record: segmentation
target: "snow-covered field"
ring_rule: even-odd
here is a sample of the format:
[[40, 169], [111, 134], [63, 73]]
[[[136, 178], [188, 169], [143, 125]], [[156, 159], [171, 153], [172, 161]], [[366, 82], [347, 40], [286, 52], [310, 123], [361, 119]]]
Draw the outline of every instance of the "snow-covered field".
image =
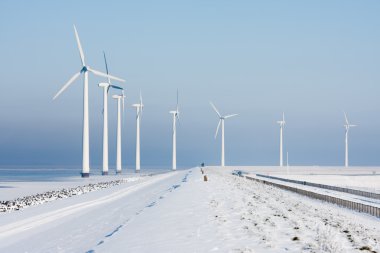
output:
[[369, 252], [366, 248], [380, 253], [380, 220], [376, 218], [305, 197], [273, 187], [231, 175], [232, 168], [215, 168], [204, 168], [209, 180], [205, 183], [199, 168], [153, 176], [78, 196], [51, 202], [10, 213], [0, 213], [0, 252], [270, 252]]
[[336, 186], [360, 190], [365, 191], [380, 193], [380, 173], [378, 174], [372, 174], [368, 175], [364, 174], [352, 175], [290, 175], [286, 175], [288, 174], [282, 175], [275, 175], [282, 178], [304, 181], [321, 184]]
[[259, 166], [231, 166], [230, 168], [240, 169], [253, 174], [259, 174], [270, 175], [283, 178], [296, 180], [342, 187], [380, 193], [380, 167], [351, 167], [347, 168], [343, 167], [330, 167], [308, 166], [291, 166], [287, 167]]

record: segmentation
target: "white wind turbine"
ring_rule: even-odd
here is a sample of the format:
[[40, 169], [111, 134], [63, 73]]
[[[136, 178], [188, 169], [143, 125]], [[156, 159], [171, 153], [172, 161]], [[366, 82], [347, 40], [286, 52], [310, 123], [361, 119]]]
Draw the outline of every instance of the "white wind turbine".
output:
[[136, 172], [139, 172], [140, 170], [140, 124], [142, 113], [143, 108], [144, 106], [142, 102], [142, 98], [141, 91], [140, 92], [140, 103], [131, 105], [136, 108]]
[[222, 139], [221, 156], [221, 165], [222, 167], [225, 166], [225, 152], [224, 135], [224, 120], [231, 117], [237, 116], [239, 114], [234, 114], [223, 116], [219, 113], [215, 106], [211, 101], [210, 103], [212, 107], [215, 111], [217, 114], [219, 118], [219, 120], [218, 124], [214, 138], [216, 138], [219, 130], [220, 125], [222, 125], [221, 136], [222, 134]]
[[172, 140], [173, 144], [172, 163], [172, 169], [175, 170], [176, 170], [176, 121], [179, 120], [179, 114], [178, 97], [178, 89], [177, 92], [177, 104], [176, 109], [177, 110], [168, 112], [173, 115], [173, 135]]
[[281, 121], [277, 121], [277, 122], [280, 126], [280, 165], [282, 168], [283, 164], [283, 129], [285, 125], [285, 119], [284, 114], [283, 112], [283, 117]]
[[344, 111], [345, 120], [346, 124], [344, 125], [345, 129], [345, 167], [348, 167], [349, 166], [348, 155], [348, 134], [350, 127], [355, 127], [358, 125], [354, 125], [350, 124], [347, 118], [347, 116], [345, 112]]
[[64, 91], [82, 74], [84, 74], [83, 97], [83, 122], [82, 151], [83, 155], [82, 160], [82, 177], [89, 177], [90, 170], [89, 159], [89, 125], [88, 102], [88, 71], [96, 75], [116, 80], [124, 82], [124, 80], [101, 72], [93, 69], [86, 65], [84, 55], [79, 38], [75, 25], [74, 24], [74, 29], [78, 48], [81, 60], [82, 66], [80, 71], [73, 75], [70, 79], [58, 92], [53, 98], [53, 100], [55, 99]]
[[[120, 90], [124, 90], [121, 87], [114, 85], [111, 84], [111, 80], [109, 77], [107, 83], [99, 83], [99, 87], [103, 87], [103, 162], [102, 175], [108, 175], [108, 123], [108, 93], [110, 88], [118, 89]], [[103, 52], [105, 62], [106, 70], [107, 76], [108, 74], [108, 67], [105, 53]], [[124, 104], [124, 99], [123, 101], [123, 106]]]
[[117, 99], [117, 147], [116, 166], [116, 174], [121, 174], [122, 167], [121, 164], [121, 103], [122, 101], [123, 111], [123, 118], [124, 116], [124, 98], [125, 100], [124, 90], [122, 91], [122, 95], [113, 95], [113, 99]]

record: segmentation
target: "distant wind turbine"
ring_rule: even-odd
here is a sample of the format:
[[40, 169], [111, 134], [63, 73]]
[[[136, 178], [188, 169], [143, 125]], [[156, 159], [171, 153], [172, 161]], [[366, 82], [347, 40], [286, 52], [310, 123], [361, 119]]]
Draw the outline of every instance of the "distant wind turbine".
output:
[[358, 125], [354, 125], [350, 124], [347, 118], [347, 116], [345, 112], [344, 111], [345, 120], [346, 124], [344, 125], [345, 129], [345, 167], [348, 167], [349, 166], [348, 153], [348, 134], [350, 127], [355, 127]]
[[91, 68], [85, 64], [85, 59], [84, 55], [79, 38], [75, 25], [74, 26], [74, 30], [76, 38], [78, 48], [81, 60], [82, 66], [80, 71], [72, 76], [68, 82], [63, 86], [53, 98], [53, 100], [55, 99], [64, 91], [82, 74], [84, 74], [83, 97], [83, 125], [82, 154], [83, 152], [82, 161], [82, 177], [89, 177], [90, 170], [89, 159], [89, 124], [88, 101], [88, 71], [96, 75], [124, 82], [124, 80], [117, 77], [111, 76]]
[[177, 92], [177, 104], [176, 109], [177, 110], [168, 112], [173, 115], [173, 135], [172, 140], [173, 144], [172, 159], [172, 169], [175, 170], [176, 170], [176, 121], [179, 120], [179, 114], [178, 97], [178, 89]]
[[142, 98], [141, 91], [140, 92], [140, 103], [131, 105], [136, 108], [136, 172], [139, 172], [140, 170], [140, 124], [142, 113], [143, 108], [144, 106], [142, 102]]
[[283, 112], [283, 116], [281, 121], [277, 121], [277, 122], [280, 126], [280, 165], [282, 168], [283, 164], [283, 129], [285, 125], [285, 119], [284, 114]]
[[[103, 87], [103, 162], [102, 175], [108, 175], [108, 164], [109, 166], [108, 157], [108, 93], [110, 88], [118, 89], [120, 90], [124, 90], [121, 87], [114, 85], [111, 84], [111, 80], [109, 77], [107, 83], [99, 83], [99, 87]], [[105, 53], [103, 52], [105, 62], [106, 70], [107, 76], [108, 74], [108, 67]]]
[[225, 165], [225, 152], [224, 135], [224, 120], [231, 117], [237, 116], [239, 114], [234, 114], [223, 116], [221, 115], [215, 106], [211, 101], [210, 104], [215, 111], [219, 118], [219, 120], [214, 138], [216, 138], [219, 130], [220, 125], [222, 125], [221, 135], [222, 139], [221, 156], [221, 166], [224, 167]]
[[122, 169], [121, 160], [121, 115], [121, 103], [122, 101], [123, 109], [122, 107], [123, 113], [123, 118], [124, 116], [124, 100], [125, 98], [124, 91], [122, 91], [122, 95], [113, 95], [112, 97], [115, 99], [117, 99], [117, 147], [116, 166], [116, 174], [121, 174]]

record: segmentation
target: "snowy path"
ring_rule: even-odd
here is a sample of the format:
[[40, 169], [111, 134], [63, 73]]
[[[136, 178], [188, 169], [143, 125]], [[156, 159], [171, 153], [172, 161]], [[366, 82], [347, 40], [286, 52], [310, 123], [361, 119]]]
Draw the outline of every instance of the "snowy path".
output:
[[179, 173], [169, 173], [166, 174], [149, 177], [134, 183], [117, 186], [108, 189], [49, 203], [39, 206], [33, 207], [17, 212], [0, 215], [0, 252], [84, 252], [89, 247], [98, 241], [96, 239], [104, 235], [105, 231], [110, 231], [129, 215], [134, 215], [136, 211], [150, 201], [153, 195], [165, 190], [162, 184], [163, 180], [167, 184], [178, 181]]

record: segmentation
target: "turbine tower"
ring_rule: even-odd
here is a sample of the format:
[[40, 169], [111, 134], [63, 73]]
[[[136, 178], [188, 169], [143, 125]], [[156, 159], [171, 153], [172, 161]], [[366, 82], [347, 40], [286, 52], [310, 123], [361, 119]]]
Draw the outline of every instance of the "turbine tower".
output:
[[104, 77], [119, 81], [124, 82], [124, 80], [101, 72], [93, 69], [86, 65], [84, 55], [79, 38], [75, 25], [74, 26], [74, 30], [81, 61], [82, 65], [80, 71], [73, 75], [69, 80], [57, 93], [53, 98], [53, 100], [55, 99], [63, 92], [82, 74], [84, 75], [83, 96], [83, 119], [82, 152], [82, 177], [89, 177], [90, 172], [89, 157], [89, 124], [88, 101], [88, 71], [98, 76]]
[[345, 120], [346, 124], [344, 125], [345, 129], [345, 167], [348, 167], [349, 166], [348, 155], [348, 134], [350, 127], [355, 127], [358, 125], [354, 125], [350, 124], [347, 118], [347, 116], [345, 112], [344, 111]]
[[283, 129], [285, 125], [285, 121], [284, 114], [283, 112], [283, 116], [281, 121], [277, 121], [277, 122], [280, 126], [280, 167], [283, 167]]
[[210, 104], [215, 111], [219, 118], [219, 120], [214, 138], [216, 139], [219, 129], [220, 125], [222, 125], [221, 133], [222, 137], [221, 157], [221, 166], [224, 167], [225, 165], [225, 152], [224, 135], [224, 120], [231, 117], [237, 116], [239, 114], [234, 114], [223, 116], [221, 115], [212, 102], [210, 102]]
[[[111, 85], [111, 80], [109, 77], [107, 83], [99, 83], [99, 87], [103, 87], [103, 162], [102, 175], [108, 175], [108, 145], [108, 93], [111, 87], [112, 88], [122, 90], [124, 89], [120, 87], [115, 85]], [[108, 74], [108, 67], [105, 53], [103, 52], [105, 62], [106, 70], [107, 76]]]
[[140, 93], [140, 103], [131, 105], [136, 108], [136, 172], [139, 172], [140, 170], [140, 123], [142, 114], [143, 106], [141, 92]]
[[124, 100], [125, 98], [124, 91], [122, 91], [122, 95], [113, 95], [112, 97], [115, 99], [117, 99], [117, 147], [116, 166], [116, 174], [121, 174], [122, 167], [121, 162], [121, 103], [122, 101], [123, 109], [123, 117], [124, 115]]
[[172, 139], [173, 145], [172, 158], [172, 170], [176, 170], [176, 121], [179, 120], [179, 114], [178, 97], [178, 89], [177, 91], [177, 104], [176, 109], [177, 110], [168, 112], [173, 115], [173, 135]]

